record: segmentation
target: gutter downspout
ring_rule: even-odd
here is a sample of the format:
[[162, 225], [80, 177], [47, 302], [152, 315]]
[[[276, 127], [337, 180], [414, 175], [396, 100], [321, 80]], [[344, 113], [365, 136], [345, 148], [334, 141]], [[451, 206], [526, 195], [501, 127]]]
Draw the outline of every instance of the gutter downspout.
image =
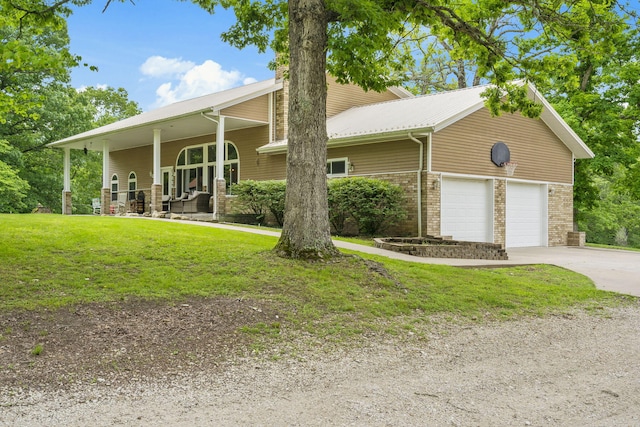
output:
[[[424, 146], [423, 142], [414, 137], [410, 131], [407, 136], [413, 141], [419, 144], [419, 166], [417, 174], [417, 207], [418, 213], [417, 217], [418, 225], [418, 237], [422, 237], [422, 174], [424, 167]], [[428, 136], [430, 143], [431, 132]]]
[[[214, 185], [213, 194], [213, 212], [212, 217], [214, 221], [218, 218], [217, 213], [217, 203], [218, 199], [217, 194], [217, 185]], [[201, 116], [204, 118], [216, 123], [217, 126], [219, 126], [219, 122], [216, 120], [208, 116], [203, 112], [201, 112]], [[213, 182], [216, 182], [215, 178]]]

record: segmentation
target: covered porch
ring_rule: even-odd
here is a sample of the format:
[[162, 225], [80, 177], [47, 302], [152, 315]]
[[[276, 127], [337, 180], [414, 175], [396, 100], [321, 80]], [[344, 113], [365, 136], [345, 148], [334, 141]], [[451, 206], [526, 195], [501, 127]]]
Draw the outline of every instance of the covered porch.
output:
[[[273, 114], [274, 92], [283, 86], [272, 79], [170, 105], [54, 142], [49, 146], [64, 149], [64, 175], [62, 197], [63, 214], [72, 214], [71, 161], [71, 150], [97, 151], [102, 153], [102, 182], [100, 198], [100, 213], [104, 215], [130, 212], [152, 214], [159, 212], [194, 213], [204, 212], [216, 219], [225, 214], [225, 201], [230, 178], [238, 180], [233, 168], [228, 166], [235, 146], [224, 137], [230, 133], [245, 129], [269, 126], [269, 140], [274, 136]], [[256, 113], [243, 108], [233, 108], [238, 104], [258, 99], [264, 104], [263, 113]], [[199, 139], [208, 142], [192, 149], [182, 148], [183, 152], [175, 153], [175, 146], [179, 146], [181, 141]], [[113, 164], [115, 159], [127, 159], [127, 169], [119, 168]], [[188, 163], [195, 155], [200, 163], [198, 168], [188, 169]], [[169, 147], [165, 156], [162, 155], [168, 142]]]

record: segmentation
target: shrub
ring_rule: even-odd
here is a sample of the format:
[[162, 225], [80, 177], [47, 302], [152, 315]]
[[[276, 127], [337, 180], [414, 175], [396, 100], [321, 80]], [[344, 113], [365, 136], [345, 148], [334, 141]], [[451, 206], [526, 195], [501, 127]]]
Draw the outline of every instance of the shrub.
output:
[[278, 181], [274, 180], [268, 181], [262, 181], [246, 180], [234, 185], [234, 190], [240, 202], [243, 206], [254, 214], [259, 222], [263, 222], [266, 214], [270, 212], [274, 217], [277, 223], [282, 227], [284, 218], [285, 196], [286, 185], [284, 181]]
[[406, 218], [406, 211], [402, 205], [403, 199], [402, 188], [386, 181], [376, 179], [356, 177], [357, 178], [345, 178], [330, 180], [328, 184], [328, 196], [330, 221], [338, 234], [342, 233], [346, 219], [350, 217], [355, 220], [360, 234], [373, 235], [379, 233], [389, 226]]
[[[353, 219], [357, 226], [360, 234], [373, 235], [381, 232], [387, 227], [406, 218], [406, 212], [402, 205], [403, 199], [402, 189], [398, 186], [382, 180], [358, 177], [333, 179], [328, 182], [329, 221], [338, 235], [343, 234], [345, 224], [348, 219]], [[263, 222], [267, 213], [271, 213], [279, 226], [283, 226], [285, 205], [286, 182], [277, 180], [265, 181], [246, 180], [234, 185], [234, 191], [242, 205], [256, 215], [259, 222]]]

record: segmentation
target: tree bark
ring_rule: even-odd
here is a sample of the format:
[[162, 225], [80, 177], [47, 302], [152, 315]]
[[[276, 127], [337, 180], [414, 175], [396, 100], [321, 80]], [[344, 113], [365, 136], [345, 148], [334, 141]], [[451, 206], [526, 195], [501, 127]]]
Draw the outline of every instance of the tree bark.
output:
[[323, 0], [290, 0], [288, 4], [289, 12], [289, 47], [290, 51], [289, 72], [289, 108], [287, 182], [284, 223], [281, 237], [274, 250], [283, 256], [300, 259], [321, 259], [334, 257], [340, 254], [332, 243], [328, 215], [326, 172], [327, 133], [326, 128], [326, 84], [327, 14]]

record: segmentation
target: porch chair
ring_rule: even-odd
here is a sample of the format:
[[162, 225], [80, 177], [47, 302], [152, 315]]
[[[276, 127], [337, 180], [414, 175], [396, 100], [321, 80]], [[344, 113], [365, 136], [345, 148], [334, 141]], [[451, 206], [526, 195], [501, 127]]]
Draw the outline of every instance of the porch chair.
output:
[[101, 202], [100, 198], [93, 198], [92, 201], [92, 206], [93, 214], [100, 214], [101, 212]]
[[127, 206], [127, 198], [128, 194], [127, 192], [123, 192], [118, 194], [117, 206], [118, 208], [117, 212], [122, 214], [126, 214]]

